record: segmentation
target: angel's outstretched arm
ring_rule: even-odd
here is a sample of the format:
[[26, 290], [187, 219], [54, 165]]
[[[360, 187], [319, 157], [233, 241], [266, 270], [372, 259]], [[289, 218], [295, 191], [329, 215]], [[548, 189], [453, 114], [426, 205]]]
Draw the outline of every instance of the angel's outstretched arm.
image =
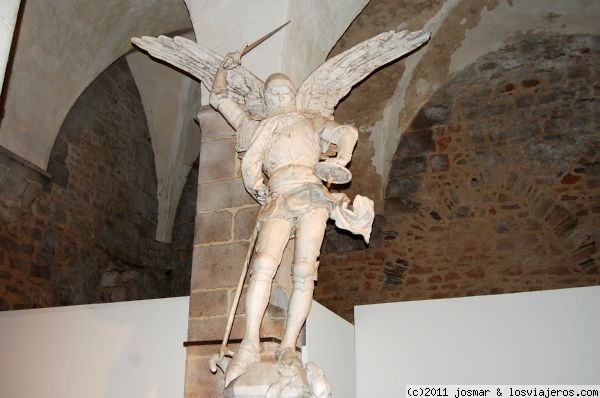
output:
[[238, 140], [236, 150], [240, 152], [247, 150], [253, 135], [258, 126], [259, 122], [253, 119], [249, 113], [233, 99], [227, 96], [227, 69], [221, 66], [217, 71], [215, 75], [209, 101], [211, 105], [221, 114], [236, 131]]
[[220, 67], [217, 71], [214, 78], [209, 100], [211, 105], [214, 108], [222, 114], [235, 130], [238, 130], [246, 121], [251, 119], [249, 113], [232, 99], [227, 96], [227, 82], [226, 78], [227, 74], [227, 69]]
[[337, 157], [327, 160], [329, 161], [344, 166], [351, 160], [352, 154], [358, 138], [358, 131], [354, 126], [348, 125], [341, 125], [333, 121], [328, 121], [321, 133], [321, 139], [327, 142], [332, 143], [337, 145]]

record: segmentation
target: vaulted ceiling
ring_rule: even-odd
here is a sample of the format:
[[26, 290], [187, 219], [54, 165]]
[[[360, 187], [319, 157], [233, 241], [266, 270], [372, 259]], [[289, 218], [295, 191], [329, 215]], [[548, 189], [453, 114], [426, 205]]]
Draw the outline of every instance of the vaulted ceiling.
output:
[[[284, 32], [248, 56], [244, 64], [263, 78], [275, 69], [281, 69], [299, 82], [321, 62], [352, 19], [360, 12], [333, 50], [332, 55], [385, 30], [422, 29], [433, 32], [429, 44], [406, 59], [382, 69], [354, 90], [338, 108], [336, 115], [341, 121], [354, 123], [362, 134], [354, 158], [355, 179], [349, 193], [371, 192], [379, 211], [393, 155], [403, 132], [423, 103], [450, 79], [451, 75], [490, 51], [500, 48], [507, 39], [518, 32], [600, 33], [597, 18], [600, 14], [600, 3], [580, 0], [514, 2], [509, 0], [468, 1], [454, 0], [407, 1], [373, 0], [363, 9], [367, 0], [356, 0], [341, 7], [335, 1], [285, 2], [270, 0], [258, 2], [231, 0], [216, 3], [204, 0], [174, 0], [121, 0], [109, 4], [92, 0], [60, 0], [54, 1], [30, 0], [22, 3], [3, 95], [4, 106], [0, 129], [0, 145], [45, 170], [57, 134], [68, 112], [79, 96], [96, 76], [119, 57], [132, 50], [129, 38], [194, 30], [199, 43], [219, 52], [231, 51], [252, 40], [288, 19], [294, 21]], [[161, 198], [161, 185], [173, 186], [169, 180], [175, 169], [181, 171], [178, 179], [181, 185], [194, 154], [180, 155], [188, 142], [181, 143], [168, 126], [159, 128], [154, 125], [153, 146], [157, 155], [156, 168], [163, 214], [176, 205], [180, 187], [164, 190]], [[144, 67], [139, 55], [129, 60], [137, 80], [153, 81], [147, 71], [161, 68]], [[191, 108], [171, 119], [169, 126], [191, 118]], [[141, 88], [147, 114], [151, 108], [151, 91]], [[168, 221], [158, 237], [168, 241]], [[185, 92], [198, 98], [198, 90], [187, 87]], [[150, 122], [156, 122], [156, 115], [147, 115]], [[179, 106], [169, 100], [170, 108]], [[181, 94], [172, 92], [171, 99]]]

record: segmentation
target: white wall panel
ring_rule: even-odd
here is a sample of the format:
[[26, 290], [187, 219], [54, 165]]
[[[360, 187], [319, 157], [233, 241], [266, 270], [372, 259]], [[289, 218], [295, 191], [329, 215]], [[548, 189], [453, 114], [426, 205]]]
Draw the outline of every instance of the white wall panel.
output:
[[354, 332], [354, 326], [345, 320], [318, 303], [313, 301], [311, 311], [306, 326], [306, 345], [305, 352], [306, 360], [315, 362], [325, 373], [332, 387], [332, 398], [355, 398]]
[[166, 299], [4, 312], [0, 312], [0, 397], [7, 398], [163, 398], [183, 397], [185, 359], [185, 350], [182, 344], [187, 335], [188, 297]]
[[357, 398], [404, 397], [406, 384], [600, 384], [600, 287], [580, 288], [499, 295], [383, 304], [355, 307], [355, 328], [357, 372]]

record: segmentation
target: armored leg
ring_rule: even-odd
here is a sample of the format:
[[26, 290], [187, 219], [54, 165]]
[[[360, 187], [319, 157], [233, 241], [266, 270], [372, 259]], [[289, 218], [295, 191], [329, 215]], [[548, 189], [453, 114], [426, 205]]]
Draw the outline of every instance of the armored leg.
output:
[[225, 386], [245, 372], [252, 363], [260, 361], [259, 334], [261, 322], [268, 303], [273, 278], [281, 261], [282, 255], [287, 243], [292, 226], [291, 222], [285, 219], [271, 219], [263, 222], [257, 240], [255, 251], [252, 262], [252, 267], [245, 308], [246, 316], [246, 328], [243, 342], [228, 367], [225, 376]]
[[317, 269], [317, 260], [322, 242], [329, 212], [323, 208], [318, 208], [298, 218], [296, 228], [296, 239], [294, 257], [292, 268], [293, 288], [289, 303], [286, 327], [283, 339], [278, 352], [280, 357], [287, 351], [294, 350], [298, 336], [311, 308], [315, 277]]

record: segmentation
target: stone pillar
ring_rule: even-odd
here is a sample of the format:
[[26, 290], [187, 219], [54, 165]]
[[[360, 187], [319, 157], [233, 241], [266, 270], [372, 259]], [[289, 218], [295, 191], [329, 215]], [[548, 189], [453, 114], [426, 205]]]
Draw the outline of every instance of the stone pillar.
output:
[[3, 81], [4, 81], [5, 71], [9, 56], [14, 30], [16, 23], [20, 1], [21, 0], [3, 0], [0, 4], [0, 92], [2, 91]]
[[[232, 303], [249, 244], [249, 240], [255, 225], [259, 206], [244, 189], [240, 173], [240, 161], [235, 151], [236, 140], [234, 131], [221, 116], [210, 107], [203, 107], [197, 115], [201, 130], [201, 138], [196, 223], [191, 284], [188, 341], [221, 340], [225, 331], [229, 309]], [[210, 373], [208, 363], [210, 356], [219, 351], [219, 344], [191, 346], [187, 347], [187, 359], [185, 389], [185, 398], [204, 397], [222, 397], [223, 375], [220, 371], [215, 375]], [[289, 247], [274, 284], [270, 304], [262, 324], [261, 336], [282, 337], [291, 282], [289, 260], [291, 251]], [[244, 310], [244, 295], [242, 295], [230, 339], [242, 339], [245, 319]], [[273, 344], [263, 344], [263, 351], [272, 356], [274, 349]], [[230, 349], [237, 350], [237, 344], [230, 344]]]

